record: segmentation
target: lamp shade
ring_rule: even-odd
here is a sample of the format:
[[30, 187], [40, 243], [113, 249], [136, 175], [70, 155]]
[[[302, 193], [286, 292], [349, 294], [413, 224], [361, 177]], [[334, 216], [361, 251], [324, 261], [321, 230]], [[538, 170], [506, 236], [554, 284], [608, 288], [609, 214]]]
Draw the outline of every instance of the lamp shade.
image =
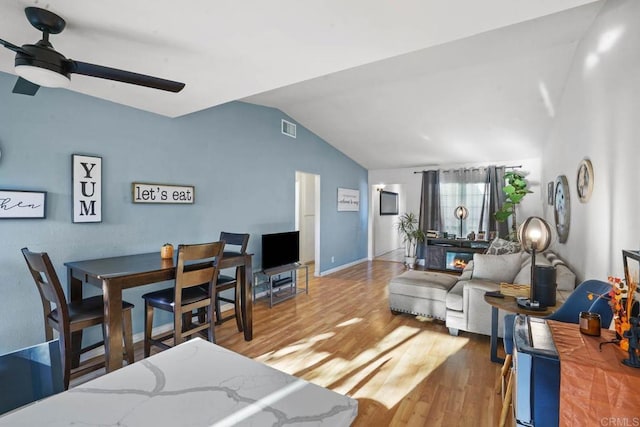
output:
[[542, 218], [533, 216], [528, 218], [520, 227], [518, 231], [518, 238], [524, 250], [529, 253], [533, 251], [537, 252], [541, 252], [547, 249], [551, 242], [551, 229], [547, 222]]
[[466, 219], [468, 215], [468, 210], [465, 206], [461, 205], [457, 207], [456, 207], [454, 211], [454, 214], [456, 218], [462, 220], [462, 219]]

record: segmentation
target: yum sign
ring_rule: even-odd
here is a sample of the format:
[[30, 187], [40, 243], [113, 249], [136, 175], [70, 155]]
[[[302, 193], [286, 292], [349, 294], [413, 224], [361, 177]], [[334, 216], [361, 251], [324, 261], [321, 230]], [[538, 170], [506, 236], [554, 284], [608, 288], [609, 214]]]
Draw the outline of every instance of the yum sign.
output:
[[74, 154], [72, 157], [72, 174], [73, 196], [73, 204], [72, 211], [74, 223], [99, 222], [102, 220], [101, 213], [102, 208], [101, 199], [101, 177], [102, 173], [101, 164], [102, 158]]

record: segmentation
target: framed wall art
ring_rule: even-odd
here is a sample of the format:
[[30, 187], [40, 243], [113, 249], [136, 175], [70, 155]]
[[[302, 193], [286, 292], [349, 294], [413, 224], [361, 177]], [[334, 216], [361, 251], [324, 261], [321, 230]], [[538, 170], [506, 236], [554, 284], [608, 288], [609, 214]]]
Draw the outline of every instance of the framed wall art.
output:
[[46, 192], [38, 191], [4, 190], [0, 190], [0, 219], [41, 219], [46, 218]]
[[342, 188], [338, 188], [337, 197], [337, 211], [359, 211], [360, 194], [358, 190]]
[[594, 182], [594, 173], [592, 164], [590, 160], [585, 158], [580, 162], [577, 173], [576, 181], [576, 185], [578, 197], [581, 203], [586, 203], [590, 198], [593, 190]]
[[553, 180], [547, 183], [547, 201], [548, 205], [553, 205], [554, 203], [554, 188], [555, 188]]
[[570, 227], [571, 212], [570, 195], [568, 180], [565, 175], [562, 175], [557, 177], [556, 181], [554, 199], [554, 214], [556, 229], [560, 243], [564, 243], [567, 241]]
[[163, 184], [157, 184], [132, 182], [132, 199], [133, 203], [185, 204], [193, 204], [195, 200], [195, 186], [190, 186]]
[[102, 158], [100, 157], [72, 154], [72, 219], [73, 223], [84, 223], [101, 222], [102, 218], [101, 214], [102, 210], [101, 194], [102, 178]]
[[380, 190], [380, 203], [379, 215], [398, 215], [399, 211], [399, 194], [395, 192]]

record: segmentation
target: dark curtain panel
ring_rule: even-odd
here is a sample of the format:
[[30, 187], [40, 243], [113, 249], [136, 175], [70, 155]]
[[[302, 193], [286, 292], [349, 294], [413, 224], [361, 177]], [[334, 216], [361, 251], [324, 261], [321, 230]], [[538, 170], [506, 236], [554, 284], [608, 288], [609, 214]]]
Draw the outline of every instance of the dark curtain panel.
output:
[[500, 208], [505, 201], [505, 195], [503, 189], [505, 183], [504, 174], [506, 169], [502, 166], [498, 167], [490, 165], [487, 169], [485, 185], [485, 198], [483, 204], [483, 209], [479, 226], [481, 230], [487, 230], [487, 239], [491, 231], [496, 232], [496, 235], [503, 238], [507, 238], [509, 233], [509, 226], [508, 222], [497, 222], [494, 217], [495, 212]]
[[[422, 185], [420, 209], [419, 220], [419, 228], [425, 232], [428, 230], [440, 230], [441, 226], [440, 198], [439, 179], [439, 170], [431, 170], [429, 171], [423, 171], [422, 178]], [[424, 258], [424, 245], [418, 245], [417, 258]]]

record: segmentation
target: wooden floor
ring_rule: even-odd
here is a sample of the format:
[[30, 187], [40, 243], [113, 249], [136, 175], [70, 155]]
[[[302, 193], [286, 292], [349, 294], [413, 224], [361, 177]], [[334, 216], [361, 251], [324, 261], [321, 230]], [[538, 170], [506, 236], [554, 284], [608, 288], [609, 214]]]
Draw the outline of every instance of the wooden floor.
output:
[[[301, 294], [270, 309], [265, 301], [258, 301], [254, 307], [254, 340], [246, 343], [231, 320], [216, 328], [217, 344], [288, 373], [354, 398], [359, 401], [358, 414], [354, 426], [494, 426], [498, 424], [501, 400], [496, 391], [499, 378], [500, 366], [489, 361], [489, 337], [461, 332], [459, 337], [450, 337], [443, 322], [417, 318], [407, 315], [391, 315], [388, 306], [387, 282], [405, 269], [401, 263], [376, 260], [358, 265], [324, 277], [310, 279], [309, 295]], [[72, 381], [72, 386], [90, 379], [92, 374]], [[141, 346], [136, 344], [136, 361], [142, 358]]]

